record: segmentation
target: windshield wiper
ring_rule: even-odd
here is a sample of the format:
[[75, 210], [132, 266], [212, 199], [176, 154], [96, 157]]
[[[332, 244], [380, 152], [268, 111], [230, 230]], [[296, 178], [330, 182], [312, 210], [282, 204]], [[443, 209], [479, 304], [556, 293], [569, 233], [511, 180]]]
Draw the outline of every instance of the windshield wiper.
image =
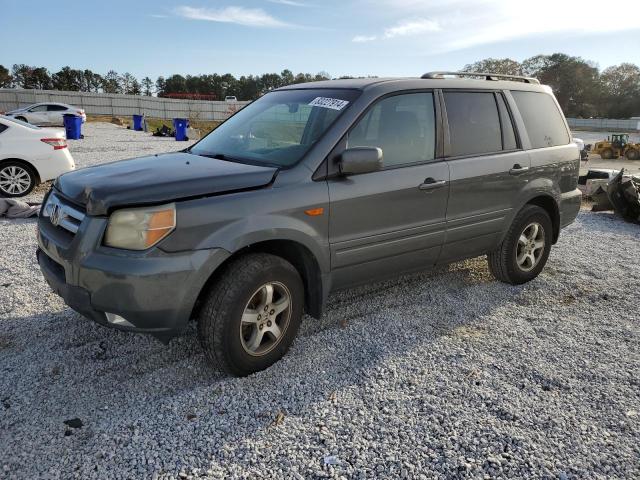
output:
[[198, 155], [205, 157], [210, 158], [236, 163], [252, 165], [257, 166], [264, 166], [281, 169], [281, 165], [274, 163], [259, 161], [255, 161], [250, 159], [231, 156], [224, 154], [220, 153], [210, 154], [199, 153]]

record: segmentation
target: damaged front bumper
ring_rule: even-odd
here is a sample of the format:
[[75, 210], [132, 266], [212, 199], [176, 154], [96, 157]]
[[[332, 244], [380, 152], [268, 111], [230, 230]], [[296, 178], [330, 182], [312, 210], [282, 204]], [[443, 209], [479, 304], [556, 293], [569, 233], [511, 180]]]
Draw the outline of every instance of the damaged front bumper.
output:
[[198, 296], [206, 282], [217, 267], [229, 257], [229, 253], [222, 249], [208, 249], [168, 254], [157, 247], [143, 252], [128, 252], [101, 246], [106, 220], [87, 216], [83, 221], [76, 235], [71, 235], [52, 225], [48, 218], [40, 216], [39, 221], [37, 259], [44, 277], [55, 292], [62, 297], [67, 305], [84, 316], [102, 325], [129, 331], [149, 333], [162, 341], [167, 341], [181, 331], [190, 319]]

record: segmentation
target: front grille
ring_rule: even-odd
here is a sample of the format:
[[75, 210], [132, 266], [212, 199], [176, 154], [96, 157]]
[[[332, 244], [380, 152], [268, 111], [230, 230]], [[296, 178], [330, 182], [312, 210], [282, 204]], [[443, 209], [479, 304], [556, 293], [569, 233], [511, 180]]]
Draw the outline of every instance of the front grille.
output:
[[42, 216], [49, 219], [50, 223], [54, 226], [66, 230], [75, 235], [85, 217], [84, 213], [76, 207], [71, 205], [63, 200], [54, 193], [51, 193], [43, 209]]

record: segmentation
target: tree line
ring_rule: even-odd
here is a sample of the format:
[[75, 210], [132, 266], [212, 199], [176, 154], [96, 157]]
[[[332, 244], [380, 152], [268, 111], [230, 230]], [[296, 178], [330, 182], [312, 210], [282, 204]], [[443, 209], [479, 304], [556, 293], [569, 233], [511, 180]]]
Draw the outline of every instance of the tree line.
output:
[[[132, 94], [136, 95], [199, 94], [212, 95], [219, 100], [230, 94], [242, 100], [252, 100], [271, 90], [285, 85], [330, 79], [330, 75], [324, 71], [316, 74], [300, 73], [296, 74], [287, 69], [281, 72], [236, 77], [231, 74], [173, 75], [166, 77], [160, 76], [155, 81], [148, 77], [139, 79], [128, 73], [120, 74], [112, 70], [102, 75], [87, 69], [79, 70], [66, 66], [54, 73], [49, 72], [46, 68], [17, 64], [10, 69], [0, 65], [0, 87]], [[629, 62], [609, 67], [601, 72], [594, 62], [560, 53], [550, 55], [537, 55], [520, 62], [507, 58], [488, 58], [465, 66], [462, 70], [476, 72], [487, 72], [537, 77], [542, 83], [551, 86], [566, 116], [581, 117], [627, 118], [640, 115], [640, 67]]]

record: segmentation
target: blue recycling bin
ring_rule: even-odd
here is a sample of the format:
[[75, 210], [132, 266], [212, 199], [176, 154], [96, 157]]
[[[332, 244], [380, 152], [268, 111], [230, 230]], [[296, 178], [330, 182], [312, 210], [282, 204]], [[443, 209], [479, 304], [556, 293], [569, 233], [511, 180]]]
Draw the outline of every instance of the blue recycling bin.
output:
[[133, 118], [133, 129], [136, 131], [142, 131], [143, 129], [143, 116], [141, 115], [135, 115], [134, 113]]
[[173, 124], [175, 132], [175, 137], [176, 141], [188, 141], [187, 133], [188, 123], [188, 119], [180, 118], [173, 118]]
[[71, 114], [63, 114], [63, 121], [65, 129], [67, 139], [74, 139], [74, 140], [82, 138], [81, 130], [82, 124], [82, 117]]

